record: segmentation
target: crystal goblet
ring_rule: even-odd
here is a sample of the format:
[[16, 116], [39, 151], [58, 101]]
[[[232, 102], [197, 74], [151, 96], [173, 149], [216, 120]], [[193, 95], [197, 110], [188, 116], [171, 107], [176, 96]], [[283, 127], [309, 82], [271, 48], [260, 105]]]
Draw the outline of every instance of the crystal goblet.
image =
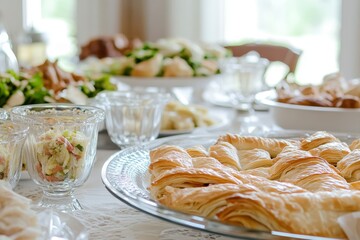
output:
[[32, 180], [42, 188], [43, 192], [42, 198], [38, 204], [39, 207], [43, 207], [54, 208], [61, 211], [69, 211], [83, 208], [73, 194], [74, 190], [85, 182], [89, 176], [95, 159], [97, 145], [98, 131], [98, 123], [104, 119], [104, 110], [95, 107], [75, 105], [71, 104], [36, 104], [14, 107], [10, 112], [10, 116], [13, 121], [27, 124], [29, 127], [29, 133], [25, 145], [25, 158], [29, 174]]

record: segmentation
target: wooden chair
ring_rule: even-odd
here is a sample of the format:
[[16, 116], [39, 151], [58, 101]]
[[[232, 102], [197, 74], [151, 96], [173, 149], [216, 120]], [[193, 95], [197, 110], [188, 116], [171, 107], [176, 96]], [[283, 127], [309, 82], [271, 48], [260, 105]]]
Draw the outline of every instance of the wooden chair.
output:
[[232, 51], [234, 57], [238, 57], [242, 56], [251, 51], [257, 51], [261, 57], [267, 59], [271, 62], [277, 61], [281, 62], [285, 64], [289, 67], [289, 72], [286, 74], [288, 75], [291, 73], [295, 73], [296, 68], [299, 58], [302, 54], [302, 50], [291, 47], [261, 43], [249, 43], [247, 44], [231, 46], [226, 46], [224, 47]]

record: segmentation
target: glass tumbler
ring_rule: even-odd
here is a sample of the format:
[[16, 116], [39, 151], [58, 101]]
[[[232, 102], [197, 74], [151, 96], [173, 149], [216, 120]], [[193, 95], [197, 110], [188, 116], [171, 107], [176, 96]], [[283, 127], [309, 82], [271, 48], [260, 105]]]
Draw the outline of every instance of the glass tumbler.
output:
[[42, 188], [43, 192], [42, 198], [38, 204], [38, 207], [54, 208], [61, 211], [71, 211], [83, 208], [73, 194], [74, 190], [85, 182], [89, 176], [95, 159], [98, 135], [98, 123], [104, 119], [104, 110], [95, 107], [70, 104], [36, 104], [34, 105], [25, 105], [12, 108], [10, 112], [10, 117], [13, 121], [29, 125], [29, 133], [24, 146], [27, 169], [32, 180]]
[[21, 172], [21, 159], [22, 151], [26, 137], [29, 128], [25, 125], [19, 124], [14, 123], [9, 120], [1, 119], [0, 122], [0, 179], [9, 183], [12, 188], [16, 186], [20, 178]]
[[136, 144], [143, 143], [155, 139], [158, 135], [160, 131], [162, 113], [165, 105], [171, 97], [168, 93], [150, 92], [143, 90], [132, 90], [130, 91], [124, 91], [104, 92], [99, 94], [98, 98], [106, 108], [106, 115], [105, 120], [107, 131], [112, 141], [121, 148], [132, 146]]

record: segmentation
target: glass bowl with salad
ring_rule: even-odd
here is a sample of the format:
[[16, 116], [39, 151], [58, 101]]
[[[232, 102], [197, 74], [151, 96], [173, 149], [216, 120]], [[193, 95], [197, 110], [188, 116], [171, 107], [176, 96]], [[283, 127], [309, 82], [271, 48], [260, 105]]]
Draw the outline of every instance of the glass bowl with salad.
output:
[[0, 180], [2, 180], [9, 183], [12, 188], [16, 186], [20, 178], [21, 172], [21, 157], [22, 151], [28, 130], [29, 129], [26, 125], [14, 123], [6, 118], [7, 115], [5, 109], [0, 109]]
[[81, 205], [73, 195], [73, 191], [84, 183], [89, 176], [95, 159], [97, 143], [99, 122], [104, 120], [104, 110], [95, 107], [83, 105], [65, 104], [56, 103], [54, 104], [42, 104], [26, 105], [15, 107], [10, 110], [10, 117], [14, 122], [25, 123], [29, 126], [29, 133], [25, 143], [25, 160], [29, 174], [33, 181], [41, 187], [43, 191], [43, 196], [38, 205], [39, 207], [54, 208], [63, 211], [69, 211], [82, 209]]

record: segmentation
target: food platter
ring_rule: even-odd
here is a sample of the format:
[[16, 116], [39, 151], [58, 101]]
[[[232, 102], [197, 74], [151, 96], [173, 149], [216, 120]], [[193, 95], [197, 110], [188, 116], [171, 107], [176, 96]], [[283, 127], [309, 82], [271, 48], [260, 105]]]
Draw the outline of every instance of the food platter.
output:
[[209, 84], [217, 79], [221, 78], [221, 73], [216, 75], [209, 76], [203, 77], [141, 77], [119, 76], [112, 76], [111, 79], [113, 82], [117, 82], [125, 84], [131, 87], [155, 87], [164, 88], [185, 87], [204, 88]]
[[202, 127], [196, 127], [192, 129], [164, 129], [160, 130], [159, 137], [164, 137], [176, 135], [194, 133], [202, 133], [220, 131], [227, 126], [230, 122], [231, 117], [229, 113], [226, 113], [214, 110], [215, 109], [210, 109], [208, 114], [211, 119], [215, 121], [215, 124], [210, 126]]
[[352, 109], [328, 107], [306, 106], [284, 103], [276, 101], [276, 93], [273, 89], [256, 94], [255, 98], [257, 102], [266, 106], [269, 107], [270, 114], [276, 124], [280, 127], [286, 129], [313, 130], [322, 130], [336, 132], [353, 132], [360, 133], [360, 125], [358, 124], [360, 121], [360, 109]]
[[[212, 220], [201, 217], [183, 213], [172, 210], [160, 205], [151, 199], [148, 189], [150, 181], [150, 175], [148, 172], [149, 160], [149, 151], [158, 146], [166, 144], [187, 147], [201, 144], [207, 147], [215, 142], [218, 134], [208, 134], [204, 135], [189, 135], [175, 136], [159, 139], [151, 143], [122, 150], [114, 154], [107, 160], [103, 166], [101, 175], [103, 183], [110, 193], [123, 202], [143, 212], [167, 221], [193, 228], [227, 236], [236, 237], [242, 239], [280, 239], [284, 238], [307, 239], [329, 239], [320, 237], [308, 236], [273, 231], [271, 232], [257, 231], [225, 224]], [[288, 137], [288, 138], [308, 136], [306, 132], [281, 132], [279, 133], [269, 133], [268, 136]], [[341, 139], [349, 140], [351, 136], [343, 135]]]

